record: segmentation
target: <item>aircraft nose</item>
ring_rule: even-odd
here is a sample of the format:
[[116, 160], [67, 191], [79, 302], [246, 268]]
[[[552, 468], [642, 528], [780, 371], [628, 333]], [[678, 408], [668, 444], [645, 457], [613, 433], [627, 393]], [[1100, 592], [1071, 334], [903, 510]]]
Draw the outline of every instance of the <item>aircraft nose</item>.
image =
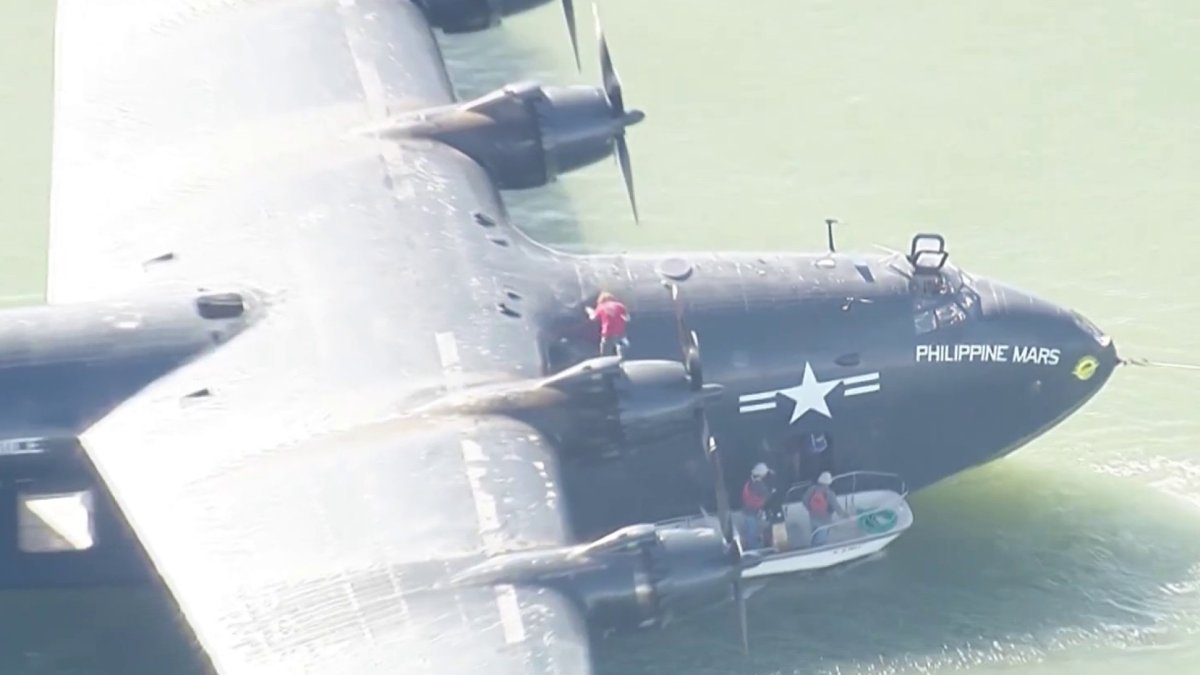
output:
[[[974, 466], [1013, 452], [1078, 412], [1103, 388], [1118, 364], [1114, 342], [1081, 314], [997, 281], [968, 277], [952, 303], [915, 315], [918, 333], [914, 373], [930, 373], [932, 377], [912, 379], [913, 387], [925, 392], [913, 401], [935, 401], [934, 405], [923, 404], [911, 415], [925, 445], [941, 447], [947, 466]], [[928, 433], [936, 428], [936, 440]]]
[[1015, 357], [1046, 365], [1056, 366], [1067, 380], [1079, 384], [1091, 385], [1088, 396], [1105, 383], [1120, 361], [1112, 338], [1080, 313], [994, 280], [977, 280], [975, 286], [979, 297], [980, 313], [986, 323], [993, 326], [1010, 340]]

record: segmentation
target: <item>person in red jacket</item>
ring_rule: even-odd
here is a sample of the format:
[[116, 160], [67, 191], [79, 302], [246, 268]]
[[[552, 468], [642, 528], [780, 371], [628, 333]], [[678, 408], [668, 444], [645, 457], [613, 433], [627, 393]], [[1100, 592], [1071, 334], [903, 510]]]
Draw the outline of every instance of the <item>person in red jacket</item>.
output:
[[812, 546], [821, 546], [828, 542], [829, 535], [835, 521], [835, 516], [839, 516], [844, 519], [849, 517], [847, 511], [838, 501], [836, 492], [831, 488], [832, 480], [831, 474], [827, 471], [820, 474], [815, 485], [811, 485], [803, 492], [802, 501], [809, 511], [810, 521], [814, 529], [812, 536]]
[[629, 342], [626, 336], [626, 327], [630, 319], [626, 306], [608, 292], [600, 292], [595, 308], [586, 308], [589, 318], [600, 323], [600, 356], [615, 354], [623, 358], [625, 352], [629, 347]]
[[767, 464], [759, 462], [751, 471], [750, 479], [744, 484], [742, 492], [742, 508], [744, 528], [744, 545], [747, 550], [759, 548], [768, 545], [762, 532], [765, 524], [765, 515], [764, 508], [773, 491], [766, 479], [771, 472]]

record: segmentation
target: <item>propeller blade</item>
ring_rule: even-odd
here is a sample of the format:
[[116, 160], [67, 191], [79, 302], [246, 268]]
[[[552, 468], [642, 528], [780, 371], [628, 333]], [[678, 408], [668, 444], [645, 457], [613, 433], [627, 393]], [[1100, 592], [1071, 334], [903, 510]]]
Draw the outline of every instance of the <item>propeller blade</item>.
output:
[[[740, 534], [732, 521], [729, 496], [717, 443], [711, 434], [704, 403], [696, 409], [700, 431], [700, 436], [714, 475], [719, 527], [730, 552], [730, 569], [732, 573], [734, 599], [737, 606], [742, 643], [743, 653], [749, 655], [749, 633], [746, 600], [742, 584], [742, 570], [759, 564], [761, 558], [755, 553], [744, 555]], [[699, 390], [719, 385], [702, 385], [699, 338], [695, 332], [687, 328], [676, 284], [663, 280], [664, 285], [670, 294], [676, 318], [680, 346], [683, 353], [685, 369], [693, 387]]]
[[623, 177], [635, 221], [636, 224], [640, 222], [635, 195], [630, 158], [627, 143], [623, 132], [615, 138], [615, 151], [619, 167]]
[[703, 379], [699, 340], [697, 334], [687, 327], [677, 285], [664, 279], [663, 284], [667, 289], [670, 295], [676, 321], [677, 333], [681, 351], [682, 361], [693, 388], [697, 390], [703, 388]]
[[686, 334], [684, 324], [682, 309], [679, 299], [679, 290], [678, 285], [670, 281], [665, 280], [661, 281], [669, 293], [675, 318], [679, 342], [681, 346], [681, 354], [686, 357]]
[[695, 333], [686, 326], [683, 309], [679, 296], [679, 287], [674, 283], [664, 279], [662, 283], [669, 293], [676, 322], [677, 334], [683, 361], [686, 367], [689, 350], [695, 345]]
[[576, 18], [573, 0], [562, 0], [562, 5], [575, 60], [577, 65], [577, 70], [581, 73], [581, 65], [578, 45], [576, 23]]
[[[749, 634], [746, 601], [742, 583], [742, 571], [756, 565], [762, 560], [757, 553], [744, 554], [740, 533], [733, 523], [727, 487], [717, 443], [711, 433], [704, 407], [700, 407], [697, 411], [699, 418], [701, 437], [706, 443], [706, 453], [711, 464], [714, 475], [718, 516], [722, 535], [729, 549], [734, 599], [737, 606], [743, 651], [744, 655], [749, 655]], [[698, 339], [694, 332], [689, 332], [693, 345], [692, 349], [698, 360]], [[681, 339], [684, 332], [681, 324]]]
[[622, 117], [625, 111], [620, 81], [613, 64], [611, 56], [602, 28], [600, 20], [598, 6], [593, 2], [593, 12], [595, 23], [595, 28], [599, 45], [601, 71], [603, 87], [610, 104], [613, 108], [616, 117]]
[[704, 388], [704, 382], [699, 341], [695, 331], [687, 331], [690, 338], [690, 346], [685, 349], [684, 365], [690, 379], [692, 387], [697, 390]]
[[633, 183], [632, 170], [628, 147], [624, 134], [626, 129], [644, 120], [645, 114], [639, 110], [626, 111], [625, 107], [620, 79], [616, 72], [601, 24], [597, 5], [593, 2], [592, 6], [599, 51], [602, 87], [614, 120], [614, 154], [623, 177], [636, 224], [640, 222]]
[[738, 569], [733, 581], [735, 601], [737, 607], [743, 651], [744, 655], [749, 655], [749, 634], [748, 619], [746, 601], [741, 578], [741, 570]]
[[[737, 534], [732, 525], [728, 493], [723, 473], [723, 469], [715, 439], [711, 436], [707, 436], [708, 453], [714, 472], [717, 503], [719, 520], [725, 540], [736, 545]], [[737, 545], [738, 557], [740, 562], [740, 545]], [[703, 427], [707, 432], [706, 415]]]
[[745, 656], [749, 656], [749, 638], [748, 615], [742, 575], [743, 570], [754, 567], [761, 562], [761, 556], [756, 552], [744, 552], [739, 531], [735, 527], [733, 531], [732, 558], [732, 568], [734, 575], [732, 580], [734, 600], [737, 607], [743, 652]]

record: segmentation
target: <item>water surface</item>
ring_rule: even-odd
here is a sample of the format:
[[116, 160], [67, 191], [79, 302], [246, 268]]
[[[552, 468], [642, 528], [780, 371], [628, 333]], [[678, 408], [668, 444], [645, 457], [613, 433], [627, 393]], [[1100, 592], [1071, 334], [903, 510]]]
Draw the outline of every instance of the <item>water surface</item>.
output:
[[[739, 4], [712, 0], [605, 0], [602, 15], [628, 104], [646, 109], [649, 118], [629, 132], [643, 224], [633, 225], [616, 167], [608, 161], [564, 178], [553, 188], [508, 197], [514, 216], [530, 230], [565, 246], [613, 249], [818, 248], [824, 245], [824, 217], [838, 217], [841, 248], [905, 247], [915, 231], [941, 231], [957, 263], [1075, 307], [1114, 335], [1123, 354], [1199, 362], [1196, 190], [1200, 177], [1200, 41], [1200, 7], [1177, 0], [1149, 0], [1106, 8], [1081, 1], [978, 3], [932, 0], [898, 3], [767, 0]], [[948, 481], [915, 497], [916, 526], [878, 560], [810, 579], [776, 583], [751, 601], [752, 659], [739, 657], [734, 614], [726, 610], [597, 648], [602, 673], [933, 673], [1093, 675], [1190, 672], [1200, 660], [1200, 425], [1195, 414], [1200, 374], [1127, 369], [1077, 416], [1012, 457]], [[189, 644], [172, 629], [169, 610], [152, 592], [111, 591], [0, 594], [0, 660], [6, 673], [194, 673]], [[42, 0], [6, 0], [0, 14], [0, 294], [9, 304], [42, 297], [47, 197], [52, 13]], [[558, 11], [550, 7], [510, 21], [498, 33], [452, 39], [445, 49], [457, 85], [466, 96], [524, 76], [555, 83], [599, 79], [586, 5], [580, 2], [584, 74], [575, 74]]]

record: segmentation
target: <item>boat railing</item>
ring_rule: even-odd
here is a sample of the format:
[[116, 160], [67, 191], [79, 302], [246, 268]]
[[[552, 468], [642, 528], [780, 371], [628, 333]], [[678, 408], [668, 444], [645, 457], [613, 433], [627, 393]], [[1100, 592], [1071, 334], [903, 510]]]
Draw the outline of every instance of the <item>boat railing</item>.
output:
[[[856, 493], [871, 491], [889, 491], [897, 494], [904, 498], [908, 495], [907, 485], [903, 478], [893, 473], [870, 471], [854, 471], [833, 476], [830, 487], [837, 495], [846, 495], [850, 501]], [[788, 490], [784, 498], [784, 503], [792, 503], [801, 501], [805, 490], [816, 483], [813, 481], [804, 481], [792, 485]]]
[[719, 524], [716, 523], [716, 514], [711, 514], [702, 508], [700, 513], [676, 517], [658, 522], [656, 526], [663, 527], [677, 527], [687, 529], [702, 527], [714, 527], [719, 529]]
[[[895, 527], [899, 514], [897, 509], [906, 504], [904, 493], [897, 493], [883, 502], [874, 504], [872, 508], [859, 512], [854, 504], [852, 494], [847, 500], [847, 516], [839, 520], [835, 518], [832, 522], [812, 528], [808, 543], [811, 548], [820, 548], [825, 546], [850, 544], [860, 540], [873, 538], [891, 531]], [[847, 529], [851, 524], [855, 527], [859, 534], [848, 539], [844, 538], [838, 540], [832, 539], [832, 531], [836, 529]]]
[[[852, 471], [834, 476], [830, 486], [837, 495], [845, 497], [846, 509], [854, 518], [867, 517], [893, 509], [903, 503], [908, 493], [905, 481], [898, 474], [870, 471]], [[691, 514], [673, 518], [659, 522], [658, 526], [691, 528], [712, 525], [712, 519], [716, 516], [702, 509], [700, 514]], [[857, 515], [856, 494], [869, 491], [888, 491], [898, 495], [885, 501], [882, 505]], [[804, 490], [816, 482], [804, 481], [792, 485], [786, 492], [782, 501], [784, 508], [789, 504], [796, 504], [802, 501]], [[824, 530], [842, 524], [837, 522], [817, 528], [812, 531]]]
[[[898, 474], [876, 471], [854, 471], [833, 476], [830, 487], [836, 495], [842, 498], [848, 517], [815, 527], [811, 530], [808, 543], [813, 547], [821, 547], [830, 539], [833, 529], [844, 529], [850, 524], [855, 524], [862, 536], [836, 542], [842, 545], [860, 539], [873, 537], [891, 529], [897, 516], [896, 509], [905, 503], [908, 492], [906, 482]], [[784, 499], [785, 508], [791, 504], [802, 503], [804, 492], [816, 482], [804, 481], [789, 487]], [[867, 492], [889, 492], [895, 494], [882, 502], [873, 499], [869, 509], [860, 512], [857, 505], [858, 495]], [[881, 527], [880, 531], [872, 531]]]

